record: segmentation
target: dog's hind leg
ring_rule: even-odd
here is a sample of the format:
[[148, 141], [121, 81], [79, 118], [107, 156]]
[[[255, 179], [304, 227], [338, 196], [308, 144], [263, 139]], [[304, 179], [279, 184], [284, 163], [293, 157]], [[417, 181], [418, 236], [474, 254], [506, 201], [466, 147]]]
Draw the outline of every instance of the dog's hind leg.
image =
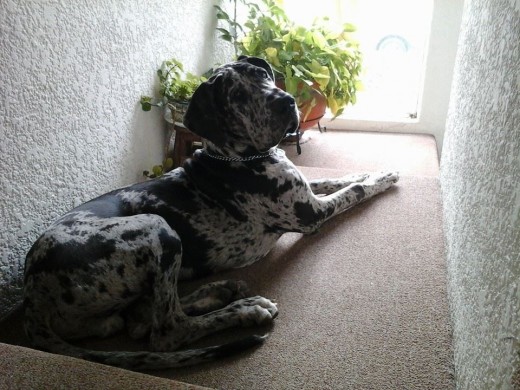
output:
[[[84, 216], [80, 220], [76, 211], [59, 221], [40, 238], [28, 255], [26, 263], [25, 294], [24, 300], [25, 312], [25, 327], [28, 336], [36, 346], [53, 351], [59, 351], [74, 356], [78, 353], [61, 342], [53, 346], [52, 332], [64, 339], [76, 339], [91, 336], [107, 336], [123, 328], [124, 322], [119, 314], [145, 293], [153, 296], [152, 313], [147, 322], [152, 324], [152, 339], [169, 339], [164, 348], [174, 348], [177, 344], [175, 337], [182, 337], [184, 314], [177, 294], [176, 275], [180, 266], [181, 252], [180, 239], [163, 218], [156, 215], [142, 214], [127, 217], [99, 218]], [[161, 348], [162, 340], [156, 344]]]
[[204, 336], [214, 333], [218, 331], [235, 327], [247, 327], [255, 325], [262, 325], [271, 323], [278, 313], [277, 304], [268, 299], [259, 296], [255, 296], [238, 300], [221, 309], [202, 315], [193, 317], [189, 317], [189, 324], [192, 332], [185, 334], [185, 338], [183, 343], [188, 343], [199, 339]]
[[[184, 313], [189, 316], [196, 316], [208, 313], [222, 308], [235, 301], [249, 296], [249, 290], [245, 281], [223, 280], [203, 285], [193, 292], [180, 298], [180, 302]], [[151, 328], [152, 309], [153, 301], [151, 296], [146, 295], [141, 298], [125, 311], [125, 317], [127, 329], [131, 338], [136, 339], [140, 339], [150, 334]]]
[[187, 315], [194, 316], [205, 314], [222, 308], [234, 301], [247, 297], [249, 294], [249, 290], [245, 281], [226, 280], [206, 284], [200, 287], [196, 290], [188, 295], [180, 298], [183, 310]]
[[[170, 229], [170, 233], [161, 235], [161, 241], [162, 253], [158, 259], [155, 274], [153, 298], [152, 328], [150, 340], [153, 350], [158, 351], [175, 350], [178, 346], [186, 344], [218, 331], [234, 327], [244, 327], [271, 322], [276, 316], [278, 311], [275, 303], [263, 297], [255, 297], [240, 299], [219, 310], [214, 311], [198, 316], [187, 316], [184, 312], [178, 294], [177, 286], [182, 254], [180, 241], [174, 231]], [[214, 290], [212, 286], [208, 291]]]
[[182, 249], [180, 238], [165, 222], [159, 235], [159, 239], [161, 251], [156, 256], [153, 263], [149, 264], [149, 271], [153, 277], [152, 308], [152, 322], [150, 340], [150, 344], [153, 351], [172, 351], [184, 343], [185, 335], [191, 332], [188, 319], [184, 312], [183, 312], [178, 293], [178, 275], [181, 267]]

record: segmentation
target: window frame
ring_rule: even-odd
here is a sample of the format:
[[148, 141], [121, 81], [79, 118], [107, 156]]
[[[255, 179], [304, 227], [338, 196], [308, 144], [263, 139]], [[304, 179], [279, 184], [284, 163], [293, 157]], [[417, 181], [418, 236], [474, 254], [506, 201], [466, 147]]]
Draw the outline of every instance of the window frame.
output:
[[[448, 109], [459, 33], [461, 24], [464, 5], [464, 0], [434, 0], [429, 38], [427, 46], [423, 84], [419, 97], [417, 118], [390, 119], [392, 120], [362, 118], [352, 118], [345, 114], [331, 121], [331, 117], [327, 114], [320, 122], [321, 127], [326, 129], [387, 132], [398, 132], [430, 134], [436, 138], [438, 151], [440, 157]], [[348, 106], [344, 109], [348, 112]]]

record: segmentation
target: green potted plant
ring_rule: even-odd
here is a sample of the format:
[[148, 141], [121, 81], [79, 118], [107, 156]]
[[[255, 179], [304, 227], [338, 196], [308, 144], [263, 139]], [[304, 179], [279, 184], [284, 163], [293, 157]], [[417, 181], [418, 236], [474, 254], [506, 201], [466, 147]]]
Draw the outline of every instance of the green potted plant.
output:
[[170, 123], [178, 123], [182, 124], [182, 119], [188, 104], [194, 92], [199, 85], [207, 79], [203, 76], [197, 76], [189, 72], [185, 72], [182, 63], [173, 58], [163, 62], [157, 73], [160, 82], [159, 99], [155, 99], [149, 96], [141, 96], [140, 103], [144, 111], [150, 111], [153, 106], [165, 108], [165, 119]]
[[[298, 26], [291, 21], [276, 0], [261, 0], [260, 4], [244, 0], [232, 0], [234, 7], [234, 13], [232, 17], [221, 7], [217, 6], [217, 18], [227, 23], [227, 29], [220, 26], [221, 38], [233, 43], [236, 55], [240, 54], [260, 57], [266, 59], [272, 66], [279, 79], [279, 85], [295, 97], [302, 113], [301, 129], [308, 128], [316, 124], [323, 115], [326, 107], [330, 109], [334, 119], [343, 112], [345, 105], [356, 103], [356, 92], [360, 85], [361, 55], [357, 42], [351, 37], [356, 28], [351, 24], [344, 24], [339, 31], [335, 31], [329, 24], [327, 19], [318, 19], [309, 27]], [[242, 2], [247, 7], [248, 13], [247, 20], [242, 23], [238, 22], [236, 9], [238, 1]], [[316, 108], [322, 111], [316, 112]]]
[[[193, 94], [199, 85], [207, 79], [203, 76], [197, 76], [189, 72], [185, 72], [182, 63], [173, 58], [163, 62], [157, 72], [160, 84], [159, 92], [160, 98], [155, 98], [148, 96], [141, 96], [140, 102], [141, 106], [144, 111], [149, 111], [154, 107], [164, 108], [164, 117], [167, 122], [171, 124], [169, 127], [168, 141], [166, 146], [165, 155], [167, 155], [169, 146], [175, 136], [175, 129], [173, 125], [182, 125], [184, 113]], [[173, 168], [173, 158], [167, 157], [162, 164], [153, 166], [151, 172], [147, 170], [143, 171], [143, 175], [149, 178], [154, 178], [160, 176]]]

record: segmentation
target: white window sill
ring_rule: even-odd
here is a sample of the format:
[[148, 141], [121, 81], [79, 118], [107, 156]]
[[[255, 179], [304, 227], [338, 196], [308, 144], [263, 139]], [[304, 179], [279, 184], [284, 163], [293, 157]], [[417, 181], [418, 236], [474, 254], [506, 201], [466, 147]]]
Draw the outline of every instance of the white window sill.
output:
[[371, 118], [361, 117], [357, 117], [345, 115], [340, 116], [333, 120], [331, 114], [326, 114], [320, 122], [321, 126], [327, 129], [340, 130], [382, 131], [395, 132], [412, 132], [416, 130], [420, 122], [418, 118], [401, 118], [377, 117]]

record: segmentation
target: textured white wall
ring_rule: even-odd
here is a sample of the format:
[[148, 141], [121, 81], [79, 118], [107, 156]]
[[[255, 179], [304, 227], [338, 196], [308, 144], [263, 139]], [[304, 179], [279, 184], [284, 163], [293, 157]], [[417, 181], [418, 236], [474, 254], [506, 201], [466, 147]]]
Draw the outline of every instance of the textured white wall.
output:
[[[143, 113], [138, 104], [140, 94], [152, 94], [156, 85], [155, 72], [162, 60], [175, 56], [192, 72], [206, 71], [215, 61], [214, 39], [215, 17], [211, 2], [204, 0], [189, 1], [89, 0], [66, 1], [48, 0], [1, 0], [0, 5], [0, 223], [0, 317], [18, 302], [25, 254], [36, 237], [54, 218], [76, 205], [108, 190], [139, 180], [143, 169], [161, 161], [164, 127], [158, 112]], [[220, 45], [215, 57], [227, 56], [226, 47]]]
[[466, 2], [457, 58], [441, 167], [441, 175], [445, 212], [450, 291], [454, 325], [455, 360], [458, 389], [511, 389], [511, 376], [518, 365], [518, 348], [520, 340], [520, 102], [520, 2], [516, 0], [472, 0]]

